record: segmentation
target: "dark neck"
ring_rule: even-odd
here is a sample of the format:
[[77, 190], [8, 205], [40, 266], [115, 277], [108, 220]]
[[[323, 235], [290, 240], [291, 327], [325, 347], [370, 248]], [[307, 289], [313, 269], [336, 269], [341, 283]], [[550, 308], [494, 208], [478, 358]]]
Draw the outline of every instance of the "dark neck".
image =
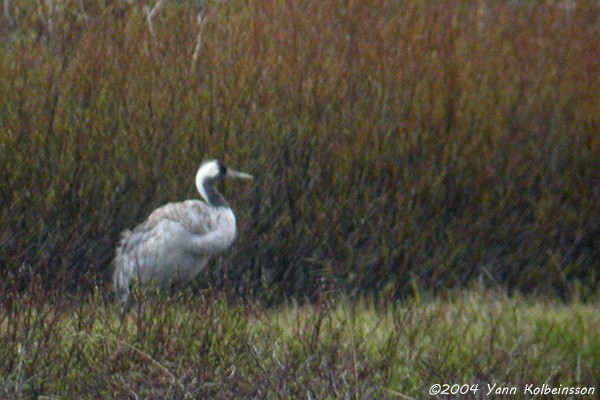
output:
[[205, 180], [202, 185], [202, 189], [203, 189], [202, 193], [201, 193], [210, 206], [215, 207], [229, 207], [229, 204], [227, 202], [214, 186], [214, 182], [209, 180]]

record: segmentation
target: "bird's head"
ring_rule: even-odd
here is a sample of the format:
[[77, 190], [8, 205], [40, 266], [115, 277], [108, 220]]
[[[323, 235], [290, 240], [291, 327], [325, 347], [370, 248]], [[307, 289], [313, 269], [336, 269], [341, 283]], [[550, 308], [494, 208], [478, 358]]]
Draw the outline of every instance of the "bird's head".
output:
[[214, 160], [209, 160], [202, 163], [196, 175], [196, 183], [199, 187], [204, 181], [218, 181], [227, 178], [250, 179], [248, 180], [254, 179], [252, 175], [242, 172], [236, 171], [230, 168], [227, 168], [220, 160], [212, 159]]

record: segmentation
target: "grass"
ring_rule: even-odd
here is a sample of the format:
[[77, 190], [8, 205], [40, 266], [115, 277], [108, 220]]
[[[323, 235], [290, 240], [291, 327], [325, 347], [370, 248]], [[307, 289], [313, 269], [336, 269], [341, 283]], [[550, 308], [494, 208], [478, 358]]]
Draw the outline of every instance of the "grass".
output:
[[312, 305], [287, 304], [269, 308], [250, 301], [228, 300], [214, 293], [193, 296], [186, 294], [178, 299], [144, 299], [122, 321], [115, 306], [104, 302], [100, 293], [82, 298], [50, 302], [30, 292], [11, 298], [0, 318], [0, 392], [7, 398], [174, 398], [246, 398], [367, 399], [426, 398], [429, 387], [435, 383], [478, 385], [479, 393], [470, 392], [460, 398], [481, 398], [488, 385], [517, 386], [521, 393], [526, 384], [558, 386], [597, 387], [600, 383], [600, 320], [597, 303], [564, 303], [508, 297], [497, 291], [472, 290], [447, 294], [443, 297], [392, 303], [378, 306], [367, 300], [353, 302], [334, 296]]

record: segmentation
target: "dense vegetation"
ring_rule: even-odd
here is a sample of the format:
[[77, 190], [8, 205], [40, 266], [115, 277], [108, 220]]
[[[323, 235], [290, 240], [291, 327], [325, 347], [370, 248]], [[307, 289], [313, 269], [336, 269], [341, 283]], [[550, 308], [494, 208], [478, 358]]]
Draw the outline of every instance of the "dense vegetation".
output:
[[[162, 203], [196, 196], [192, 175], [203, 158], [217, 157], [258, 177], [254, 185], [229, 185], [224, 189], [238, 216], [241, 236], [232, 250], [214, 261], [209, 275], [211, 286], [277, 300], [283, 296], [313, 296], [322, 290], [336, 289], [352, 295], [365, 291], [391, 297], [402, 296], [411, 287], [442, 288], [467, 286], [474, 281], [529, 293], [555, 293], [567, 297], [596, 291], [600, 262], [600, 4], [596, 1], [553, 2], [453, 1], [278, 0], [206, 2], [201, 9], [189, 2], [169, 2], [149, 20], [141, 2], [72, 0], [39, 2], [8, 0], [0, 19], [0, 163], [3, 167], [0, 182], [0, 272], [26, 283], [32, 275], [42, 276], [46, 285], [88, 289], [108, 281], [113, 250], [121, 230], [141, 222], [151, 210]], [[200, 52], [194, 56], [201, 31]]]
[[[600, 388], [600, 321], [598, 300], [600, 257], [600, 2], [590, 0], [554, 1], [244, 0], [148, 3], [120, 0], [4, 0], [0, 16], [0, 399], [101, 398], [421, 399], [435, 383], [479, 385], [459, 398], [518, 398], [513, 395], [485, 397], [488, 384], [523, 387], [527, 384]], [[134, 308], [123, 319], [108, 290], [111, 258], [121, 230], [141, 222], [152, 209], [166, 202], [197, 196], [192, 178], [201, 160], [216, 157], [257, 177], [254, 185], [226, 185], [223, 190], [239, 217], [240, 238], [228, 253], [216, 258], [196, 290], [170, 298], [140, 295]]]

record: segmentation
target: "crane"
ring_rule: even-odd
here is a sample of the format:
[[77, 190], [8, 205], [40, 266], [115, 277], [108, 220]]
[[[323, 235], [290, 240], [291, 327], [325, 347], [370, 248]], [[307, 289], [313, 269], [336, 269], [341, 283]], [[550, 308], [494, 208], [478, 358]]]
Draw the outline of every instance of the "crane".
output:
[[162, 288], [167, 288], [177, 284], [185, 284], [191, 282], [204, 268], [212, 255], [225, 251], [232, 243], [236, 236], [236, 219], [231, 207], [215, 187], [216, 183], [227, 178], [253, 180], [253, 175], [227, 168], [220, 160], [213, 159], [203, 162], [200, 166], [195, 177], [195, 182], [198, 192], [205, 201], [197, 200], [189, 200], [169, 203], [154, 210], [146, 220], [132, 230], [123, 231], [113, 262], [114, 269], [113, 278], [114, 290], [127, 308], [132, 285], [134, 281], [141, 285], [154, 281]]

